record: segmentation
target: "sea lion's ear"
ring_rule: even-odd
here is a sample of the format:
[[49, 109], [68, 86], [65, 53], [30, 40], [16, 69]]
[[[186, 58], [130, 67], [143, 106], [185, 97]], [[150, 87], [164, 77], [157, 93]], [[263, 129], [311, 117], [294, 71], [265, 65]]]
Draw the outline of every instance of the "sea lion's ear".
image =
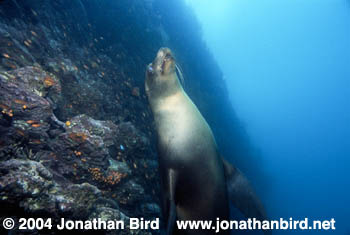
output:
[[[240, 170], [235, 167], [222, 158], [224, 167], [227, 188], [229, 200], [233, 203], [234, 206], [242, 212], [245, 217], [250, 218], [255, 218], [261, 221], [268, 220], [265, 210], [260, 200], [254, 191], [250, 184], [248, 180], [240, 171]], [[265, 230], [264, 233], [267, 234], [271, 234], [271, 230]]]

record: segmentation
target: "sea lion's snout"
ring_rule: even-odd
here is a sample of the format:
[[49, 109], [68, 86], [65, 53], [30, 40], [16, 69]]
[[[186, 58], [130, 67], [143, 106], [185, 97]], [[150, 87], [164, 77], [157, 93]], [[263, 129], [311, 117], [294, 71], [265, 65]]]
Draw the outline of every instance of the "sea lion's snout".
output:
[[153, 62], [149, 64], [146, 68], [146, 74], [145, 87], [147, 95], [154, 94], [161, 94], [172, 93], [171, 89], [172, 90], [180, 88], [176, 84], [178, 80], [176, 73], [176, 63], [173, 54], [169, 48], [160, 48]]
[[153, 69], [156, 69], [159, 74], [166, 75], [171, 73], [175, 71], [175, 60], [173, 55], [170, 49], [168, 48], [160, 48], [154, 61], [152, 64], [153, 64]]
[[148, 75], [153, 75], [154, 73], [154, 71], [152, 63], [148, 65], [146, 69], [147, 75], [150, 76]]

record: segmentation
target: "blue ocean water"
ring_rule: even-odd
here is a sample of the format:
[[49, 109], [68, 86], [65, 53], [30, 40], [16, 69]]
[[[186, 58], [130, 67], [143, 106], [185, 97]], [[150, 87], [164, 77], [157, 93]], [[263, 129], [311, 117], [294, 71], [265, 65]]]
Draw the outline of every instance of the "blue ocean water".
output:
[[204, 38], [223, 71], [229, 88], [233, 106], [248, 132], [254, 146], [261, 152], [262, 164], [258, 166], [266, 173], [268, 185], [258, 185], [253, 172], [249, 172], [249, 177], [261, 195], [271, 218], [302, 219], [306, 217], [311, 220], [336, 219], [336, 231], [275, 231], [274, 234], [350, 234], [350, 115], [350, 1], [344, 0], [233, 0], [187, 0], [188, 4], [192, 7], [201, 23]]

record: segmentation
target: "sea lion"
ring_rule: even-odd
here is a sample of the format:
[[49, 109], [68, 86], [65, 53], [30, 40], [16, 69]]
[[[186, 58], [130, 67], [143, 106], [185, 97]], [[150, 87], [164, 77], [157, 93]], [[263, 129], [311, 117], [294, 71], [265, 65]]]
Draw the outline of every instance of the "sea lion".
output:
[[[216, 224], [216, 219], [229, 220], [229, 198], [234, 204], [247, 217], [255, 217], [262, 220], [266, 218], [263, 207], [246, 179], [239, 170], [221, 158], [211, 129], [195, 105], [185, 92], [176, 73], [176, 63], [172, 52], [167, 48], [161, 48], [153, 62], [147, 66], [146, 73], [145, 88], [154, 118], [158, 140], [158, 149], [162, 196], [162, 206], [166, 227], [167, 234], [216, 234], [215, 229], [199, 230], [178, 230], [175, 220], [209, 220]], [[229, 234], [229, 231], [221, 230], [219, 234]]]

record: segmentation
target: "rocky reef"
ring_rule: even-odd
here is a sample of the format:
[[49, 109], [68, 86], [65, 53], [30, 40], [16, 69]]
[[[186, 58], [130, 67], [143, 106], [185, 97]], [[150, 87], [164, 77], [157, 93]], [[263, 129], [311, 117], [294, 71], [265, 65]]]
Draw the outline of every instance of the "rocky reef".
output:
[[[146, 219], [161, 217], [159, 202], [160, 193], [155, 138], [153, 121], [144, 90], [144, 69], [152, 60], [160, 46], [169, 46], [174, 51], [185, 76], [185, 88], [210, 124], [215, 134], [222, 153], [227, 155], [244, 156], [245, 161], [236, 157], [236, 163], [244, 170], [252, 155], [247, 151], [249, 144], [231, 106], [221, 71], [201, 38], [200, 28], [192, 12], [181, 0], [118, 1], [98, 0], [73, 1], [67, 0], [50, 1], [42, 0], [0, 0], [0, 207], [0, 219], [8, 217], [34, 217], [82, 219], [100, 218], [127, 221], [129, 217], [142, 217]], [[94, 231], [93, 234], [159, 234], [160, 231], [126, 229], [122, 231]], [[13, 230], [11, 234], [41, 234], [43, 231], [23, 231]], [[60, 231], [45, 231], [44, 234], [56, 234]]]
[[160, 211], [157, 194], [158, 190], [157, 165], [155, 153], [151, 146], [150, 140], [130, 122], [120, 122], [116, 125], [111, 121], [98, 121], [85, 114], [77, 115], [64, 122], [58, 120], [53, 111], [56, 101], [62, 98], [60, 81], [56, 76], [45, 71], [39, 67], [27, 66], [7, 72], [0, 73], [0, 83], [1, 91], [0, 102], [1, 106], [0, 141], [0, 203], [4, 209], [1, 213], [2, 217], [14, 217], [19, 215], [30, 216], [38, 216], [43, 215], [57, 220], [62, 217], [79, 219], [98, 218], [118, 219], [123, 218], [127, 221], [127, 215], [150, 218], [155, 217], [160, 217]]

